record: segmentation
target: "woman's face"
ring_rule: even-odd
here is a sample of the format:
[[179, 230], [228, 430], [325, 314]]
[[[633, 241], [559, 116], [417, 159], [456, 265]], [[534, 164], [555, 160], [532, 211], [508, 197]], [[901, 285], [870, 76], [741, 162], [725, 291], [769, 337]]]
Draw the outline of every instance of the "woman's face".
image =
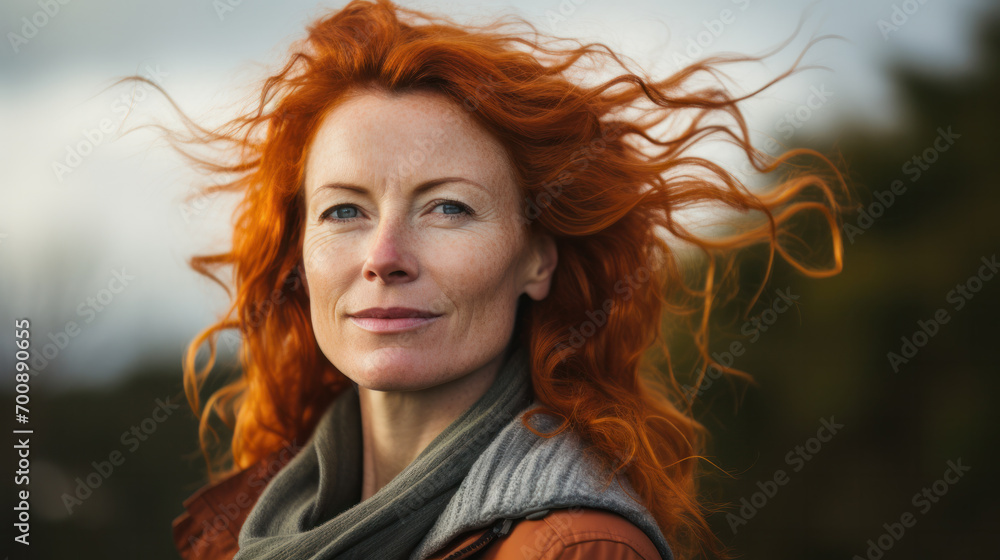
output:
[[[313, 327], [320, 347], [332, 364], [362, 387], [382, 391], [417, 390], [457, 379], [496, 359], [512, 338], [518, 297], [524, 292], [537, 301], [547, 296], [557, 255], [551, 239], [530, 237], [521, 215], [519, 190], [501, 144], [471, 119], [462, 107], [440, 93], [422, 91], [399, 94], [364, 92], [327, 113], [310, 148], [306, 162], [303, 258]], [[384, 316], [378, 309], [409, 308], [419, 317]]]

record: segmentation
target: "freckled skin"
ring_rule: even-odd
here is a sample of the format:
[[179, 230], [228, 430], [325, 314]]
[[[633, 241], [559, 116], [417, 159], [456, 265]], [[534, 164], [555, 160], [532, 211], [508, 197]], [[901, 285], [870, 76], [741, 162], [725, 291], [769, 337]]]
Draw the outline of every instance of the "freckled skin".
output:
[[[321, 350], [336, 367], [359, 385], [364, 439], [364, 500], [391, 480], [445, 428], [479, 398], [492, 383], [513, 333], [518, 296], [523, 293], [538, 301], [547, 296], [558, 255], [550, 237], [531, 237], [521, 219], [520, 192], [502, 145], [447, 96], [434, 92], [363, 92], [327, 113], [308, 151], [304, 181], [306, 212], [303, 258], [312, 323]], [[347, 314], [367, 308], [398, 306], [429, 310], [443, 315], [426, 325], [404, 333], [371, 333], [354, 324]], [[421, 182], [444, 177], [458, 177], [468, 180], [447, 182], [417, 195], [413, 191]], [[358, 186], [357, 190], [323, 187], [334, 182]]]

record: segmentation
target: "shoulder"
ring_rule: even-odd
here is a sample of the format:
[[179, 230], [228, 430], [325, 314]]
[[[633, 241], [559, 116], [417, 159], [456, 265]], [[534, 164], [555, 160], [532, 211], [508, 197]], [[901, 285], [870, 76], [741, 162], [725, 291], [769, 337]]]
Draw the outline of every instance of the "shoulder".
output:
[[500, 542], [497, 551], [513, 557], [547, 560], [595, 559], [661, 560], [654, 544], [642, 530], [624, 517], [611, 511], [592, 508], [571, 508], [554, 510], [540, 519], [520, 521], [510, 535], [510, 540]]
[[183, 502], [184, 512], [173, 520], [172, 529], [175, 546], [182, 557], [187, 560], [228, 560], [236, 554], [239, 533], [243, 523], [269, 481], [296, 453], [300, 448], [293, 446], [285, 446], [254, 465], [216, 482], [204, 485]]
[[[509, 559], [528, 560], [662, 560], [654, 544], [641, 529], [622, 516], [607, 510], [579, 507], [553, 510], [539, 519], [524, 519], [517, 521], [508, 535], [486, 547], [478, 558], [482, 560], [505, 560]], [[468, 545], [479, 536], [470, 534], [432, 559], [444, 558]]]

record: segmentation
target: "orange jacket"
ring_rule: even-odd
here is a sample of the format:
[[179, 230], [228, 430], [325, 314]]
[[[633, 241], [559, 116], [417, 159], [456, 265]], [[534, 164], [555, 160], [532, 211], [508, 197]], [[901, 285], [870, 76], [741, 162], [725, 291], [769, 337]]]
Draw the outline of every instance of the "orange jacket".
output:
[[[482, 560], [662, 560], [653, 543], [642, 530], [620, 515], [605, 510], [585, 508], [571, 508], [538, 512], [523, 519], [496, 523], [492, 526], [471, 531], [457, 537], [427, 560], [462, 560], [473, 557]], [[288, 460], [289, 457], [272, 457], [216, 483], [204, 486], [184, 501], [185, 512], [173, 521], [173, 531], [175, 546], [185, 560], [231, 560], [237, 551], [240, 528], [267, 483]]]
[[427, 560], [455, 560], [468, 558], [480, 548], [484, 551], [474, 557], [479, 560], [662, 560], [653, 543], [643, 531], [622, 516], [606, 510], [584, 508], [540, 511], [537, 518], [514, 521], [508, 535], [491, 538], [483, 547], [477, 547], [477, 543], [489, 539], [492, 528], [476, 530], [457, 538]]

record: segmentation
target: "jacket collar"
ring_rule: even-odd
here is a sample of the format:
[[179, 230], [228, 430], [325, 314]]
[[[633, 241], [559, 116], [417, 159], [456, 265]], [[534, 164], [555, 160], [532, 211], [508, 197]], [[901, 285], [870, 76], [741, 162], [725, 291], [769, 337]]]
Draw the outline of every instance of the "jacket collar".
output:
[[[540, 437], [522, 424], [524, 414], [543, 405], [536, 399], [506, 426], [479, 457], [434, 525], [418, 546], [412, 558], [424, 560], [463, 533], [484, 528], [504, 519], [519, 520], [541, 510], [581, 507], [609, 510], [622, 516], [644, 531], [654, 544], [663, 560], [673, 560], [671, 549], [651, 513], [646, 509], [625, 476], [618, 474], [609, 479], [610, 473], [602, 472], [593, 457], [588, 455], [580, 437], [568, 428], [549, 437]], [[529, 422], [539, 432], [552, 433], [561, 424], [554, 416], [541, 412], [532, 416]]]
[[[186, 560], [204, 560], [231, 559], [238, 550], [238, 537], [241, 527], [267, 482], [276, 474], [277, 469], [266, 469], [266, 461], [233, 474], [217, 482], [204, 485], [183, 502], [186, 511], [173, 521], [173, 534], [175, 545], [182, 558]], [[486, 527], [459, 535], [451, 545], [439, 552], [445, 557], [467, 548], [482, 540], [493, 531], [493, 527]]]
[[[544, 510], [580, 506], [607, 509], [620, 514], [639, 527], [649, 536], [664, 560], [672, 560], [673, 556], [667, 542], [649, 512], [639, 504], [627, 479], [619, 476], [607, 487], [585, 454], [577, 436], [568, 430], [549, 438], [539, 438], [520, 424], [523, 413], [542, 404], [536, 400], [505, 428], [477, 460], [435, 525], [419, 545], [414, 558], [424, 559], [447, 548], [460, 549], [490, 533], [504, 519], [520, 519]], [[201, 488], [183, 502], [186, 511], [173, 521], [174, 544], [185, 560], [231, 559], [238, 549], [238, 538], [241, 527], [268, 482], [302, 448], [293, 442], [252, 466]], [[536, 414], [531, 422], [539, 431], [550, 432], [559, 424], [550, 414]]]
[[231, 558], [238, 549], [238, 536], [244, 521], [270, 479], [302, 448], [293, 441], [252, 466], [231, 474], [216, 482], [204, 485], [182, 503], [186, 511], [174, 519], [172, 526], [174, 542], [182, 558], [187, 560], [204, 559]]

